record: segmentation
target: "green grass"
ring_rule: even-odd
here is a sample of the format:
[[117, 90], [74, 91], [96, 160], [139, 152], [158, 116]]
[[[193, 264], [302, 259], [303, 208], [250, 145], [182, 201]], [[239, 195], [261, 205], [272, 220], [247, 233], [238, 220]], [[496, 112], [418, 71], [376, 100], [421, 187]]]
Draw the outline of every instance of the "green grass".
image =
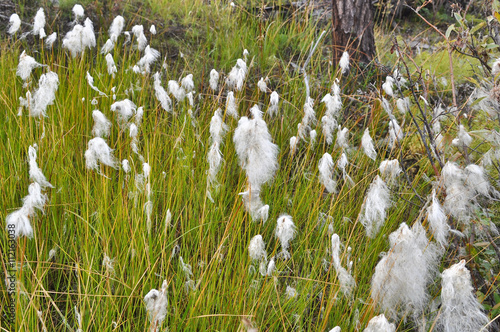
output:
[[[81, 315], [83, 331], [137, 331], [150, 329], [143, 298], [153, 288], [159, 289], [165, 279], [168, 283], [168, 313], [161, 330], [180, 331], [232, 331], [243, 329], [242, 318], [247, 318], [261, 331], [328, 330], [339, 324], [343, 331], [362, 330], [372, 317], [381, 313], [370, 298], [370, 280], [381, 253], [390, 250], [387, 236], [403, 222], [414, 224], [424, 206], [414, 192], [425, 198], [430, 193], [435, 176], [409, 117], [395, 114], [407, 135], [401, 143], [403, 149], [389, 150], [386, 143], [388, 117], [368, 85], [370, 79], [340, 75], [327, 56], [329, 49], [324, 44], [315, 52], [308, 70], [317, 119], [321, 119], [326, 108], [320, 102], [337, 76], [343, 91], [344, 110], [338, 122], [350, 130], [349, 173], [356, 184], [351, 188], [339, 178], [339, 193], [328, 195], [318, 180], [318, 161], [326, 151], [337, 161], [343, 151], [325, 143], [318, 120], [318, 141], [314, 146], [302, 141], [294, 154], [289, 149], [289, 139], [296, 134], [305, 98], [304, 79], [291, 65], [303, 65], [311, 44], [324, 29], [306, 14], [272, 20], [258, 19], [240, 8], [231, 9], [222, 4], [207, 5], [201, 1], [148, 2], [144, 9], [164, 22], [156, 36], [147, 35], [152, 45], [163, 52], [152, 73], [162, 70], [162, 84], [194, 73], [196, 127], [191, 120], [188, 102], [174, 103], [173, 114], [164, 111], [154, 96], [152, 75], [133, 74], [131, 68], [142, 55], [130, 45], [123, 45], [123, 36], [112, 54], [119, 69], [115, 77], [108, 76], [104, 56], [95, 48], [74, 59], [63, 49], [45, 50], [38, 40], [33, 44], [15, 38], [2, 40], [0, 48], [0, 103], [2, 107], [0, 139], [0, 213], [2, 220], [21, 205], [29, 184], [27, 147], [38, 144], [38, 164], [55, 188], [46, 190], [49, 198], [45, 211], [31, 221], [35, 233], [32, 239], [21, 238], [16, 242], [17, 286], [15, 327], [0, 319], [0, 327], [14, 331], [56, 331], [77, 330], [75, 307]], [[210, 69], [214, 68], [227, 74], [245, 49], [249, 49], [249, 72], [244, 91], [237, 93], [240, 117], [254, 104], [261, 104], [266, 111], [270, 96], [256, 91], [258, 78], [269, 76], [271, 89], [280, 93], [280, 112], [276, 118], [263, 115], [274, 142], [279, 146], [279, 169], [273, 180], [262, 188], [262, 201], [271, 206], [268, 222], [252, 222], [238, 194], [246, 189], [246, 175], [239, 165], [232, 138], [238, 121], [226, 116], [224, 120], [230, 129], [221, 148], [224, 162], [218, 176], [219, 187], [207, 189], [207, 180], [210, 118], [219, 106], [224, 110], [226, 89], [217, 95], [207, 88]], [[377, 173], [379, 162], [387, 158], [404, 160], [409, 173], [408, 181], [401, 175], [392, 193], [393, 202], [384, 225], [375, 239], [368, 239], [358, 217], [367, 188]], [[17, 116], [19, 100], [27, 91], [15, 73], [19, 55], [24, 49], [47, 67], [33, 70], [30, 89], [36, 88], [39, 76], [49, 69], [57, 73], [60, 81], [55, 103], [47, 108], [47, 118], [36, 119], [27, 115]], [[149, 197], [135, 186], [135, 177], [142, 173], [142, 160], [131, 150], [128, 130], [120, 130], [111, 111], [112, 87], [116, 87], [116, 101], [128, 98], [145, 110], [139, 136], [139, 151], [151, 167], [150, 181], [153, 210], [150, 232], [144, 207]], [[284, 212], [292, 216], [298, 232], [291, 244], [291, 260], [277, 260], [277, 271], [271, 278], [249, 272], [252, 265], [247, 248], [252, 236], [262, 234], [269, 258], [282, 250], [274, 234], [277, 217]], [[98, 108], [114, 123], [107, 140], [118, 160], [128, 159], [132, 169], [130, 174], [101, 165], [101, 174], [85, 169], [84, 153], [92, 136], [92, 110]], [[342, 266], [347, 266], [347, 247], [351, 247], [352, 272], [357, 284], [352, 297], [342, 295], [333, 266], [323, 267], [323, 261], [331, 262], [330, 220], [343, 245]], [[379, 148], [376, 162], [367, 158], [359, 147], [364, 129], [368, 127]], [[187, 290], [179, 256], [191, 266], [196, 290]], [[468, 251], [465, 258], [474, 266], [482, 260], [492, 261], [492, 254]], [[465, 256], [451, 248], [444, 257], [441, 271]], [[127, 15], [127, 29], [142, 21], [147, 32], [150, 23], [139, 12]], [[95, 78], [94, 83], [109, 96], [101, 97], [84, 80], [87, 71]], [[114, 259], [114, 274], [103, 266], [104, 255]], [[497, 273], [492, 278], [487, 297], [498, 291]], [[296, 288], [298, 296], [290, 300], [284, 295], [287, 285]], [[400, 331], [411, 331], [412, 322], [394, 321]], [[1, 252], [7, 252], [7, 232], [0, 232]], [[98, 48], [107, 40], [107, 25], [98, 37]], [[430, 286], [433, 298], [439, 295], [440, 279]], [[172, 214], [171, 226], [164, 225], [168, 209]], [[175, 25], [185, 38], [171, 36]], [[54, 259], [48, 260], [50, 249], [58, 250]], [[321, 218], [324, 213], [332, 218], [325, 223]], [[2, 304], [8, 301], [2, 287]], [[450, 134], [457, 131], [450, 120]], [[166, 55], [167, 69], [160, 68]], [[358, 87], [368, 94], [360, 97]], [[71, 2], [63, 5], [70, 11]]]

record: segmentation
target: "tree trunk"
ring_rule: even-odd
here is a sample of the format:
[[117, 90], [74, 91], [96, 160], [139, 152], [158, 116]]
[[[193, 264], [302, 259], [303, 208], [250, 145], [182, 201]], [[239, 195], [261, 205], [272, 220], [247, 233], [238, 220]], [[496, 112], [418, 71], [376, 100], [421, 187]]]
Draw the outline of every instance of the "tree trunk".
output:
[[344, 51], [347, 51], [353, 60], [368, 63], [375, 57], [375, 44], [373, 28], [373, 7], [370, 0], [332, 0], [333, 41], [334, 63], [338, 62]]

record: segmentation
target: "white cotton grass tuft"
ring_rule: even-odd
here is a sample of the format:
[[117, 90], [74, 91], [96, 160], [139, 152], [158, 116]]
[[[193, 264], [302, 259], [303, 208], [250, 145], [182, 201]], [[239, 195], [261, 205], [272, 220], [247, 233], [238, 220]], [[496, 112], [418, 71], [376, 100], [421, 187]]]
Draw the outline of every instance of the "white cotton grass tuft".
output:
[[36, 61], [34, 58], [26, 54], [26, 51], [23, 51], [19, 57], [19, 61], [16, 72], [16, 75], [20, 77], [23, 81], [27, 81], [33, 69], [36, 68], [44, 66]]
[[278, 111], [279, 97], [278, 93], [275, 91], [273, 91], [270, 96], [269, 109], [268, 107], [267, 113], [269, 116], [274, 117]]
[[371, 238], [375, 237], [384, 223], [386, 218], [387, 210], [391, 204], [390, 197], [390, 191], [386, 184], [381, 177], [377, 175], [371, 184], [367, 192], [366, 197], [361, 210], [360, 220], [366, 230], [367, 236]]
[[286, 214], [281, 214], [277, 220], [277, 225], [275, 231], [275, 235], [279, 240], [281, 244], [282, 251], [279, 255], [285, 259], [290, 259], [290, 254], [288, 251], [290, 243], [296, 236], [296, 228], [291, 216]]
[[44, 34], [43, 28], [44, 30], [44, 26], [45, 28], [46, 20], [43, 8], [39, 8], [39, 9], [36, 14], [34, 19], [33, 30], [33, 34], [36, 36], [40, 35], [42, 31], [42, 34]]
[[48, 36], [47, 37], [45, 40], [45, 48], [49, 49], [52, 48], [53, 45], [57, 39], [57, 34], [58, 33], [54, 32]]
[[104, 45], [102, 47], [100, 51], [101, 54], [106, 54], [110, 52], [114, 49], [115, 43], [110, 39], [108, 39]]
[[222, 144], [223, 139], [229, 127], [223, 122], [222, 113], [222, 109], [217, 109], [214, 113], [214, 115], [211, 120], [210, 127], [210, 135], [211, 145], [208, 152], [207, 157], [209, 165], [208, 178], [209, 183], [216, 183], [216, 176], [219, 171], [222, 161], [222, 155], [220, 151], [220, 147]]
[[235, 66], [232, 69], [228, 75], [226, 79], [226, 83], [228, 88], [231, 89], [235, 89], [233, 90], [239, 91], [242, 89], [243, 85], [247, 72], [247, 65], [245, 61], [241, 59], [238, 59]]
[[472, 207], [474, 192], [474, 190], [465, 185], [466, 174], [458, 165], [452, 162], [447, 162], [441, 172], [441, 179], [446, 191], [446, 196], [443, 205], [445, 211], [459, 221], [465, 224], [468, 224], [470, 220], [470, 214]]
[[338, 127], [336, 143], [336, 146], [342, 149], [346, 149], [349, 147], [348, 140], [349, 131], [345, 126], [342, 130], [340, 124]]
[[105, 57], [106, 62], [107, 64], [107, 68], [108, 74], [114, 76], [117, 72], [117, 68], [114, 61], [113, 57], [109, 52]]
[[312, 125], [316, 122], [316, 118], [314, 109], [313, 107], [314, 101], [312, 98], [308, 97], [305, 102], [304, 104], [303, 111], [304, 109], [304, 114], [303, 118], [301, 122], [298, 126], [298, 137], [304, 140], [306, 140]]
[[160, 330], [167, 313], [168, 303], [168, 299], [167, 292], [168, 284], [165, 279], [160, 290], [153, 289], [146, 294], [144, 298], [145, 305], [149, 318], [150, 322], [150, 326], [149, 331], [154, 332]]
[[328, 145], [332, 144], [333, 142], [333, 134], [337, 126], [338, 125], [336, 120], [331, 117], [325, 116], [323, 116], [321, 120], [322, 124], [322, 131]]
[[267, 253], [265, 248], [265, 244], [261, 235], [260, 234], [255, 236], [251, 239], [248, 249], [249, 251], [249, 255], [252, 260], [256, 260], [258, 261], [263, 260], [267, 260]]
[[383, 97], [381, 97], [381, 103], [384, 110], [389, 116], [390, 119], [394, 118], [393, 114], [392, 113], [392, 108], [389, 102]]
[[194, 87], [193, 74], [189, 74], [182, 78], [181, 80], [181, 84], [182, 88], [187, 92], [185, 93], [189, 93], [193, 91], [194, 91], [195, 85]]
[[86, 74], [86, 78], [89, 85], [94, 91], [98, 92], [100, 96], [107, 96], [104, 92], [100, 91], [94, 84], [94, 79], [87, 70]]
[[394, 97], [394, 93], [393, 88], [394, 78], [390, 76], [387, 76], [386, 79], [385, 83], [382, 84], [382, 87], [385, 93], [389, 96]]
[[94, 110], [92, 114], [93, 119], [94, 121], [94, 125], [92, 131], [92, 135], [96, 137], [107, 137], [110, 135], [111, 121], [109, 121], [103, 113], [98, 110]]
[[396, 119], [394, 118], [389, 121], [389, 147], [392, 149], [395, 145], [397, 141], [399, 145], [400, 143], [403, 138], [403, 132]]
[[131, 169], [129, 163], [130, 162], [126, 159], [123, 159], [121, 163], [122, 168], [125, 173], [129, 173]]
[[166, 91], [161, 84], [161, 75], [158, 71], [153, 75], [154, 79], [154, 85], [155, 95], [163, 109], [168, 112], [172, 112], [171, 108], [172, 104], [172, 102]]
[[235, 131], [233, 139], [239, 160], [240, 166], [245, 170], [252, 189], [260, 189], [261, 185], [271, 180], [278, 168], [277, 156], [278, 154], [278, 146], [272, 142], [272, 138], [268, 130], [266, 122], [262, 118], [262, 113], [257, 105], [254, 105], [250, 111], [254, 119], [250, 119], [243, 117], [239, 120], [238, 125]]
[[395, 160], [385, 160], [381, 162], [379, 167], [379, 171], [383, 180], [390, 185], [394, 184], [396, 181], [397, 177], [401, 174], [402, 170], [397, 159], [393, 159]]
[[116, 102], [111, 105], [111, 111], [116, 112], [117, 114], [117, 121], [119, 126], [122, 130], [127, 128], [127, 123], [132, 116], [136, 113], [137, 107], [133, 102], [128, 99], [124, 99], [126, 100], [118, 101]]
[[118, 162], [113, 155], [113, 149], [110, 148], [105, 141], [105, 140], [99, 137], [96, 137], [88, 141], [88, 148], [85, 153], [86, 169], [97, 170], [99, 167], [99, 163], [115, 168], [118, 168]]
[[438, 319], [438, 325], [446, 332], [471, 332], [480, 331], [489, 321], [488, 316], [484, 314], [482, 306], [474, 295], [474, 289], [471, 282], [471, 278], [469, 270], [465, 267], [465, 259], [443, 271], [441, 275], [442, 279], [441, 304], [441, 313]]
[[344, 75], [348, 73], [349, 69], [349, 56], [348, 52], [343, 52], [343, 53], [339, 61], [339, 66], [341, 69], [342, 75]]
[[355, 184], [351, 177], [348, 175], [347, 170], [347, 166], [349, 163], [347, 157], [345, 153], [342, 153], [337, 163], [337, 167], [342, 171], [342, 175], [345, 182], [346, 181], [351, 187]]
[[154, 35], [156, 35], [157, 31], [155, 26], [154, 24], [150, 26], [150, 33]]
[[39, 184], [42, 189], [47, 188], [47, 187], [54, 188], [54, 187], [51, 183], [47, 181], [45, 176], [40, 168], [39, 168], [36, 160], [37, 156], [37, 152], [34, 146], [29, 146], [28, 152], [29, 160], [29, 176], [30, 180]]
[[329, 330], [329, 332], [341, 332], [341, 328], [338, 326], [335, 327]]
[[18, 14], [15, 13], [11, 15], [9, 19], [9, 27], [8, 32], [10, 35], [14, 35], [20, 28], [21, 24], [21, 22], [20, 18]]
[[[338, 234], [332, 234], [331, 240], [332, 246], [332, 253], [333, 265], [335, 270], [337, 274], [337, 277], [339, 281], [341, 290], [345, 295], [351, 295], [356, 284], [354, 279], [345, 268], [341, 266], [340, 259], [340, 248], [341, 244]], [[349, 261], [348, 264], [352, 264]]]
[[168, 85], [168, 90], [170, 94], [174, 96], [174, 97], [178, 102], [182, 102], [186, 96], [186, 92], [185, 90], [177, 81], [173, 80], [169, 80]]
[[285, 290], [285, 296], [289, 299], [290, 299], [294, 298], [298, 296], [298, 293], [295, 288], [292, 287], [288, 285], [287, 286]]
[[117, 39], [122, 32], [123, 29], [125, 25], [125, 21], [123, 17], [119, 15], [114, 18], [112, 23], [108, 31], [111, 40], [114, 44], [117, 40]]
[[381, 314], [381, 315], [373, 317], [369, 322], [367, 326], [363, 331], [364, 332], [395, 332], [396, 330], [396, 326], [388, 321], [384, 314]]
[[290, 146], [290, 150], [292, 153], [292, 154], [296, 151], [298, 144], [298, 140], [296, 136], [292, 136], [289, 141]]
[[84, 8], [79, 4], [75, 4], [72, 9], [73, 13], [75, 17], [75, 21], [79, 21], [81, 19], [85, 16], [84, 12]]
[[319, 175], [319, 179], [322, 185], [324, 185], [326, 189], [329, 193], [336, 193], [336, 189], [337, 183], [333, 178], [333, 174], [334, 164], [332, 157], [329, 153], [325, 153], [320, 160], [318, 165]]
[[217, 90], [219, 78], [219, 74], [217, 70], [213, 69], [212, 69], [210, 73], [210, 76], [209, 85], [212, 90], [215, 91]]
[[55, 94], [58, 88], [59, 84], [59, 80], [57, 74], [51, 71], [50, 70], [47, 74], [42, 74], [39, 80], [39, 84], [38, 88], [35, 92], [31, 98], [27, 96], [26, 100], [21, 100], [21, 104], [29, 107], [30, 116], [37, 117], [46, 116], [46, 110], [48, 106], [53, 104], [55, 99]]
[[487, 197], [489, 197], [491, 187], [486, 175], [483, 167], [474, 164], [470, 164], [464, 168], [465, 173], [465, 184], [468, 188], [472, 189], [475, 193]]
[[369, 130], [370, 129], [366, 128], [362, 137], [362, 145], [364, 152], [370, 159], [375, 160], [377, 155], [377, 154], [374, 147], [373, 141], [370, 135]]
[[84, 26], [77, 24], [73, 27], [73, 29], [67, 33], [63, 39], [62, 47], [68, 49], [73, 57], [75, 57], [80, 54], [83, 53], [86, 48], [92, 48], [96, 46], [96, 40], [93, 27], [92, 21], [88, 18], [84, 21]]
[[143, 51], [145, 48], [147, 44], [147, 39], [144, 33], [144, 29], [143, 25], [136, 25], [132, 27], [132, 32], [137, 40], [137, 46], [139, 51]]
[[143, 56], [134, 67], [133, 71], [137, 73], [141, 73], [143, 75], [150, 73], [150, 68], [151, 64], [157, 60], [160, 56], [160, 52], [157, 50], [147, 45], [144, 50], [144, 54]]
[[431, 198], [432, 200], [431, 205], [427, 209], [427, 220], [435, 240], [444, 248], [447, 244], [447, 239], [450, 229], [450, 227], [447, 222], [447, 217], [443, 209], [436, 196], [435, 190], [433, 190]]
[[265, 93], [267, 92], [267, 85], [264, 79], [265, 78], [260, 78], [259, 82], [258, 80], [257, 86], [260, 91], [260, 92]]
[[462, 146], [467, 147], [471, 144], [473, 139], [465, 129], [464, 125], [459, 125], [459, 129], [458, 133], [457, 138], [453, 139], [452, 144], [456, 146]]
[[398, 98], [396, 102], [396, 105], [399, 111], [402, 115], [405, 115], [410, 109], [410, 101], [409, 97], [404, 97], [406, 98]]
[[422, 313], [429, 301], [429, 296], [427, 292], [427, 286], [433, 281], [433, 272], [437, 262], [434, 248], [429, 244], [425, 235], [425, 230], [419, 224], [411, 230], [406, 223], [401, 223], [400, 227], [388, 236], [392, 249], [380, 260], [375, 269], [371, 284], [371, 297], [384, 312], [394, 319], [410, 314], [414, 317], [418, 317]]
[[115, 271], [114, 267], [115, 259], [110, 258], [105, 252], [102, 263], [102, 264], [105, 268], [107, 276], [108, 275], [114, 275]]

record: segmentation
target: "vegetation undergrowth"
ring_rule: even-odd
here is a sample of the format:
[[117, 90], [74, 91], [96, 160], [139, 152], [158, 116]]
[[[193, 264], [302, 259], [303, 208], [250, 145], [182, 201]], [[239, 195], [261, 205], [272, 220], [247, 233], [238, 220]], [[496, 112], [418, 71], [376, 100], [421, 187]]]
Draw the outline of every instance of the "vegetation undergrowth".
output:
[[[43, 211], [30, 214], [33, 237], [20, 236], [14, 243], [14, 273], [9, 272], [11, 243], [8, 232], [0, 232], [3, 276], [15, 275], [15, 320], [11, 325], [8, 306], [2, 306], [0, 328], [15, 331], [115, 331], [249, 330], [253, 327], [263, 331], [328, 330], [339, 325], [344, 331], [362, 331], [372, 318], [384, 313], [398, 331], [438, 330], [445, 307], [441, 299], [441, 272], [464, 259], [471, 273], [475, 294], [494, 329], [499, 311], [498, 192], [498, 111], [495, 107], [495, 80], [487, 73], [467, 79], [477, 90], [453, 106], [451, 87], [438, 76], [451, 69], [439, 60], [439, 65], [426, 67], [429, 57], [423, 53], [420, 61], [404, 43], [393, 44], [379, 59], [387, 59], [388, 74], [373, 65], [363, 66], [351, 63], [350, 71], [330, 62], [329, 25], [321, 26], [308, 8], [273, 17], [240, 4], [149, 0], [140, 8], [155, 18], [148, 20], [142, 12], [129, 12], [136, 2], [126, 2], [96, 24], [96, 47], [86, 48], [74, 57], [63, 43], [64, 34], [78, 24], [71, 12], [73, 1], [61, 1], [62, 24], [48, 14], [47, 34], [58, 31], [57, 42], [50, 48], [37, 37], [21, 35], [32, 28], [24, 26], [16, 34], [3, 38], [0, 45], [1, 121], [0, 213], [3, 220], [19, 209], [33, 181], [30, 145], [36, 152], [36, 162], [54, 188], [46, 187]], [[373, 290], [372, 281], [376, 266], [383, 258], [396, 257], [397, 245], [389, 243], [403, 235], [405, 222], [419, 237], [419, 224], [427, 231], [421, 255], [437, 250], [425, 289], [425, 304], [420, 311], [403, 300], [395, 300], [396, 308], [388, 308]], [[256, 187], [245, 168], [261, 151], [243, 162], [237, 153], [235, 133], [245, 119], [258, 120], [262, 116], [273, 143], [278, 146], [277, 169], [270, 180]], [[386, 183], [388, 196], [381, 227], [373, 234], [367, 233], [366, 197], [379, 175]], [[112, 123], [109, 133], [100, 135], [113, 151], [110, 166], [100, 158], [96, 168], [89, 167], [89, 142], [96, 138], [94, 109], [103, 113]], [[46, 116], [34, 116], [31, 102], [43, 74], [56, 73], [59, 81], [53, 104], [46, 106]], [[434, 190], [447, 215], [446, 243], [440, 243], [427, 214]], [[452, 201], [453, 194], [442, 173], [448, 161], [459, 165], [461, 190], [470, 194], [463, 200]], [[131, 41], [121, 32], [110, 52], [101, 53], [113, 17], [120, 14], [126, 17], [124, 31], [130, 32]], [[146, 51], [138, 51], [138, 37], [131, 32], [135, 24], [143, 24], [147, 43], [162, 54], [143, 67], [139, 64]], [[15, 74], [23, 51], [43, 66], [35, 67], [25, 81]], [[276, 231], [283, 214], [290, 215], [295, 226], [288, 248]], [[166, 319], [158, 321], [147, 303], [167, 295]], [[246, 69], [241, 90], [227, 78], [240, 57]], [[249, 245], [256, 235], [262, 235], [266, 252], [259, 261], [252, 260]], [[217, 140], [221, 163], [214, 180], [208, 178], [215, 162], [207, 158]], [[476, 164], [485, 172], [478, 182], [488, 190], [478, 191], [466, 166]], [[362, 136], [368, 128], [377, 156], [373, 159], [366, 155]], [[122, 120], [125, 107], [114, 104], [127, 98], [137, 106], [127, 122]], [[398, 162], [393, 181], [379, 165], [386, 160]], [[333, 115], [324, 95], [340, 96], [341, 105]], [[334, 163], [326, 176], [318, 165], [326, 153]], [[169, 92], [169, 107], [160, 101], [156, 80]], [[237, 102], [237, 117], [232, 117], [227, 101], [231, 90]], [[241, 199], [262, 199], [259, 215]], [[331, 138], [323, 129], [325, 116], [336, 123]], [[269, 111], [274, 90], [280, 95], [276, 115]], [[210, 88], [211, 69], [219, 73], [217, 89]], [[118, 71], [110, 75], [106, 55], [110, 53]], [[2, 303], [9, 303], [8, 282], [1, 292]], [[303, 71], [308, 77], [312, 102], [308, 102]], [[105, 5], [96, 1], [87, 1], [98, 13]], [[336, 184], [332, 191], [323, 180], [325, 176]], [[307, 105], [313, 107], [315, 119], [308, 118]], [[344, 283], [345, 273], [353, 277], [354, 284]], [[334, 234], [339, 235], [339, 252], [334, 247]], [[189, 88], [188, 75], [193, 74], [194, 89]], [[250, 151], [258, 144], [247, 138]], [[465, 72], [454, 71], [458, 81]], [[264, 114], [250, 109], [257, 104]], [[150, 24], [155, 24], [156, 34], [150, 32]], [[20, 15], [24, 23], [33, 18]], [[24, 109], [20, 97], [28, 99]], [[409, 257], [410, 266], [419, 260]]]

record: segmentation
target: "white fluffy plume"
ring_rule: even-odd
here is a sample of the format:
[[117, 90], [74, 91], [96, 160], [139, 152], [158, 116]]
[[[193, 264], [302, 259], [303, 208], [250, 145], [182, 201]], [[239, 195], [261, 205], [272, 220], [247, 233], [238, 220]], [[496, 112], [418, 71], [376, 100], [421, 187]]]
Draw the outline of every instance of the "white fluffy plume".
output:
[[23, 81], [26, 81], [29, 77], [30, 76], [33, 69], [38, 67], [42, 67], [43, 65], [39, 63], [32, 57], [26, 54], [26, 51], [23, 51], [20, 56], [19, 58], [19, 62], [16, 73]]
[[109, 121], [103, 113], [98, 110], [94, 110], [92, 114], [93, 119], [94, 121], [94, 125], [92, 131], [92, 135], [96, 136], [97, 137], [105, 137], [109, 136], [110, 132], [111, 125], [111, 121]]
[[394, 332], [396, 331], [396, 327], [393, 323], [389, 323], [384, 314], [381, 314], [381, 315], [373, 317], [369, 322], [367, 326], [363, 331], [364, 332]]
[[[350, 274], [345, 268], [341, 266], [340, 259], [340, 248], [341, 244], [338, 234], [332, 234], [331, 240], [332, 246], [332, 253], [333, 265], [336, 272], [337, 273], [337, 277], [339, 281], [342, 292], [347, 295], [351, 295], [353, 290], [356, 285], [354, 278]], [[352, 262], [348, 262], [349, 265]]]
[[228, 88], [231, 89], [235, 89], [233, 90], [239, 91], [242, 89], [243, 85], [247, 72], [247, 66], [245, 61], [241, 59], [238, 59], [235, 66], [232, 69], [228, 75], [226, 79], [226, 83]]
[[[371, 285], [371, 297], [377, 304], [387, 314], [395, 319], [402, 315], [413, 314], [415, 318], [423, 311], [429, 299], [427, 291], [427, 286], [432, 280], [432, 272], [434, 268], [432, 261], [433, 257], [428, 254], [433, 250], [426, 248], [427, 242], [423, 228], [416, 228], [415, 232], [407, 226], [406, 223], [401, 223], [400, 227], [394, 232], [390, 234], [389, 239], [391, 246], [391, 250], [380, 260], [375, 269]], [[423, 252], [428, 249], [429, 253]]]
[[161, 84], [161, 75], [158, 71], [153, 75], [154, 79], [154, 85], [155, 95], [164, 110], [168, 112], [171, 112], [171, 108], [172, 102], [166, 91]]
[[471, 282], [471, 278], [469, 270], [465, 266], [465, 261], [463, 260], [442, 272], [442, 284], [441, 299], [442, 305], [441, 314], [438, 319], [439, 324], [445, 332], [473, 332], [480, 331], [489, 321], [488, 317], [484, 314], [481, 305], [474, 295], [474, 289]]
[[10, 35], [14, 35], [19, 29], [21, 25], [21, 21], [19, 16], [17, 16], [19, 15], [15, 13], [11, 15], [9, 19], [9, 27], [8, 32]]
[[343, 52], [343, 53], [339, 61], [339, 66], [341, 69], [342, 75], [344, 75], [348, 73], [349, 69], [349, 56], [348, 52]]
[[227, 125], [223, 122], [222, 113], [221, 109], [217, 109], [214, 113], [214, 115], [211, 120], [210, 127], [210, 135], [211, 145], [209, 151], [207, 155], [207, 159], [209, 164], [208, 179], [210, 183], [216, 182], [216, 176], [219, 171], [222, 161], [222, 155], [220, 151], [220, 147], [222, 143], [224, 136], [228, 129]]
[[41, 188], [45, 188], [47, 187], [54, 188], [52, 184], [46, 180], [46, 178], [41, 169], [39, 168], [36, 160], [37, 156], [37, 152], [35, 148], [36, 147], [30, 146], [28, 151], [29, 161], [29, 174], [30, 180], [31, 180], [39, 184]]
[[402, 171], [401, 167], [400, 169], [399, 161], [396, 159], [392, 160], [385, 160], [380, 163], [379, 169], [381, 176], [384, 180], [384, 181], [390, 185], [395, 183], [396, 180], [399, 175]]
[[281, 214], [277, 220], [277, 225], [275, 231], [275, 235], [279, 240], [281, 244], [282, 250], [280, 254], [284, 259], [290, 258], [290, 253], [288, 252], [289, 244], [294, 238], [296, 234], [296, 228], [291, 216], [286, 214]]
[[211, 89], [215, 91], [216, 90], [217, 90], [219, 78], [219, 74], [216, 69], [212, 69], [210, 73], [210, 77], [209, 84]]
[[367, 128], [366, 128], [362, 137], [362, 146], [365, 153], [370, 159], [375, 160], [377, 154], [374, 147], [373, 141], [369, 133], [369, 129]]
[[118, 15], [114, 19], [110, 27], [108, 32], [112, 41], [115, 42], [121, 33], [125, 25], [125, 21], [123, 17]]
[[108, 74], [114, 76], [117, 71], [117, 67], [116, 66], [112, 55], [108, 53], [105, 57], [107, 65], [107, 68]]
[[100, 91], [94, 84], [94, 79], [87, 70], [86, 77], [87, 81], [89, 85], [94, 91], [98, 92], [100, 96], [107, 96], [104, 92]]
[[134, 72], [143, 74], [144, 75], [150, 73], [150, 68], [151, 64], [157, 60], [160, 56], [160, 52], [157, 50], [147, 45], [144, 50], [144, 54], [143, 56], [134, 67]]
[[336, 187], [337, 183], [333, 178], [333, 173], [334, 165], [332, 157], [329, 153], [325, 153], [320, 160], [318, 165], [319, 175], [319, 179], [329, 193], [336, 193]]
[[111, 111], [112, 111], [117, 113], [117, 121], [121, 129], [126, 129], [127, 125], [127, 123], [131, 117], [136, 113], [137, 107], [133, 102], [128, 99], [124, 99], [126, 100], [118, 101], [116, 102], [111, 105]]
[[99, 162], [103, 164], [117, 169], [119, 164], [113, 155], [113, 149], [110, 148], [105, 141], [105, 140], [99, 137], [91, 139], [88, 143], [88, 148], [85, 153], [86, 167], [89, 169], [97, 170], [99, 167]]
[[43, 8], [39, 8], [34, 19], [33, 29], [33, 33], [35, 36], [40, 35], [43, 30], [45, 26], [46, 20]]
[[84, 21], [84, 26], [77, 24], [74, 26], [72, 30], [67, 33], [63, 40], [63, 47], [69, 50], [73, 57], [75, 57], [79, 54], [83, 52], [86, 48], [92, 48], [96, 46], [96, 40], [93, 27], [92, 21], [88, 18]]
[[386, 218], [386, 211], [390, 205], [390, 191], [386, 184], [378, 174], [371, 184], [367, 192], [365, 200], [362, 207], [360, 218], [361, 223], [364, 225], [368, 237], [373, 238], [375, 237], [384, 223]]
[[162, 323], [165, 318], [167, 313], [168, 301], [167, 292], [168, 284], [166, 280], [164, 280], [160, 291], [153, 289], [148, 292], [144, 298], [145, 303], [147, 312], [150, 320], [150, 326], [149, 331], [154, 332], [161, 330]]
[[450, 228], [447, 222], [447, 217], [443, 209], [436, 196], [435, 189], [432, 192], [432, 200], [431, 204], [427, 209], [427, 220], [430, 226], [433, 235], [435, 240], [442, 246], [446, 246], [447, 242], [447, 238]]
[[132, 27], [132, 32], [137, 40], [137, 46], [139, 51], [143, 51], [147, 44], [147, 39], [144, 33], [144, 29], [143, 25], [136, 25]]
[[47, 73], [40, 76], [39, 82], [39, 86], [31, 98], [27, 97], [27, 99], [20, 102], [28, 107], [29, 105], [30, 115], [35, 117], [46, 116], [46, 110], [48, 106], [53, 104], [55, 99], [55, 94], [58, 88], [59, 82], [58, 75], [55, 73], [50, 71]]
[[273, 117], [278, 111], [279, 96], [277, 92], [275, 91], [273, 91], [270, 96], [269, 108], [268, 108], [267, 112], [269, 115], [269, 116]]

